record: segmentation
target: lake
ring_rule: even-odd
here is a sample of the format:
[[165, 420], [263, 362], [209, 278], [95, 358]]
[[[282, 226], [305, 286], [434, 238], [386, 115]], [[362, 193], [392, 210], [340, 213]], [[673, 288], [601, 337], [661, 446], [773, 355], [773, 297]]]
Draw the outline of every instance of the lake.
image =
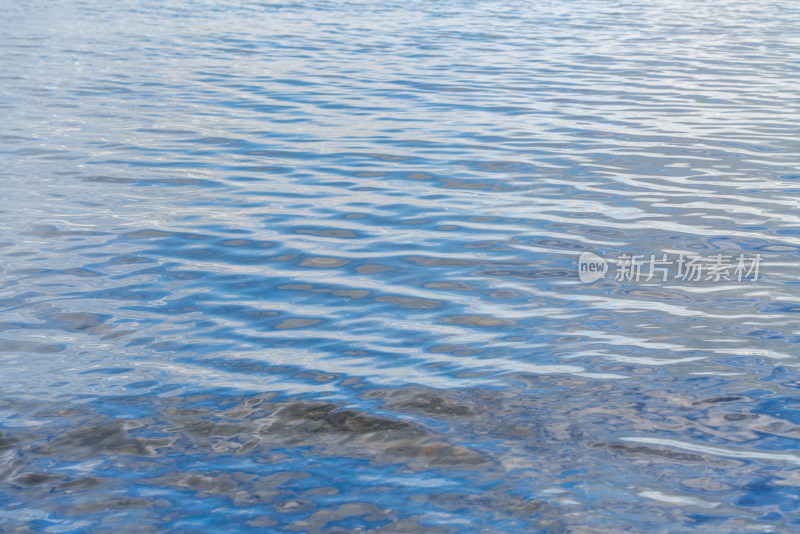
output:
[[588, 0], [297, 1], [154, 0], [106, 2], [33, 0], [0, 6], [0, 532], [353, 532], [390, 533], [787, 532], [800, 530], [800, 37], [800, 5], [791, 1]]

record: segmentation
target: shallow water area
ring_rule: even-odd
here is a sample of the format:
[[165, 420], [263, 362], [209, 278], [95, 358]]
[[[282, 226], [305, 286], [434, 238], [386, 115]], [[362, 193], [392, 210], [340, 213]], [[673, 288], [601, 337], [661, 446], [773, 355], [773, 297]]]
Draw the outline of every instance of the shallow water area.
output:
[[[800, 83], [800, 6], [792, 2], [589, 1], [297, 2], [196, 0], [92, 2], [35, 0], [0, 7], [0, 532], [754, 532], [789, 532], [800, 529], [800, 385], [797, 319], [800, 308]], [[614, 277], [622, 256], [762, 257], [758, 277], [678, 279], [673, 263], [661, 278]], [[589, 251], [612, 265], [606, 276], [587, 283], [579, 279], [578, 258]]]

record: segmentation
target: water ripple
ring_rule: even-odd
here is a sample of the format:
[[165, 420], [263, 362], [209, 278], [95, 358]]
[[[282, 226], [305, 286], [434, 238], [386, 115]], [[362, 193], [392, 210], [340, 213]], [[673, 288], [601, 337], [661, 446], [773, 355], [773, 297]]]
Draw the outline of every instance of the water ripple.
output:
[[[218, 531], [379, 532], [790, 531], [798, 528], [797, 422], [800, 223], [797, 167], [800, 90], [796, 84], [800, 11], [792, 2], [586, 1], [305, 2], [123, 1], [108, 5], [38, 1], [0, 6], [1, 75], [0, 330], [0, 521], [12, 531]], [[626, 255], [762, 255], [758, 281], [580, 281], [576, 260], [587, 251], [611, 260]]]

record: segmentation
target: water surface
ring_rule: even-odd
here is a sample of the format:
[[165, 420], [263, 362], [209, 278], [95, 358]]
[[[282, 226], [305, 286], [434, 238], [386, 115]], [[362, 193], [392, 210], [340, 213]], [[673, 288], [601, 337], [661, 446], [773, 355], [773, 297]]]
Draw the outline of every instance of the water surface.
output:
[[[800, 8], [792, 1], [593, 1], [295, 2], [196, 0], [94, 2], [34, 0], [0, 5], [0, 512], [1, 532], [679, 532], [789, 532], [800, 528], [800, 386], [797, 315], [800, 310], [800, 140]], [[576, 260], [585, 251], [611, 259], [626, 254], [760, 254], [764, 259], [758, 281], [688, 282], [579, 281]]]

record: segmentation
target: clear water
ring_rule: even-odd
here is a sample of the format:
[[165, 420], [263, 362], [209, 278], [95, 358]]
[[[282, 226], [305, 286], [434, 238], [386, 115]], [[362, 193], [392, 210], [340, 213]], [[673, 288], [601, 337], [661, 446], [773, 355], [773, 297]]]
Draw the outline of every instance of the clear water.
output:
[[[426, 532], [787, 532], [800, 530], [800, 359], [798, 325], [800, 306], [800, 6], [791, 0], [493, 1], [260, 2], [221, 0], [7, 2], [0, 4], [0, 532]], [[686, 252], [763, 255], [758, 281], [680, 283], [577, 279], [577, 257], [588, 250], [604, 257]]]

